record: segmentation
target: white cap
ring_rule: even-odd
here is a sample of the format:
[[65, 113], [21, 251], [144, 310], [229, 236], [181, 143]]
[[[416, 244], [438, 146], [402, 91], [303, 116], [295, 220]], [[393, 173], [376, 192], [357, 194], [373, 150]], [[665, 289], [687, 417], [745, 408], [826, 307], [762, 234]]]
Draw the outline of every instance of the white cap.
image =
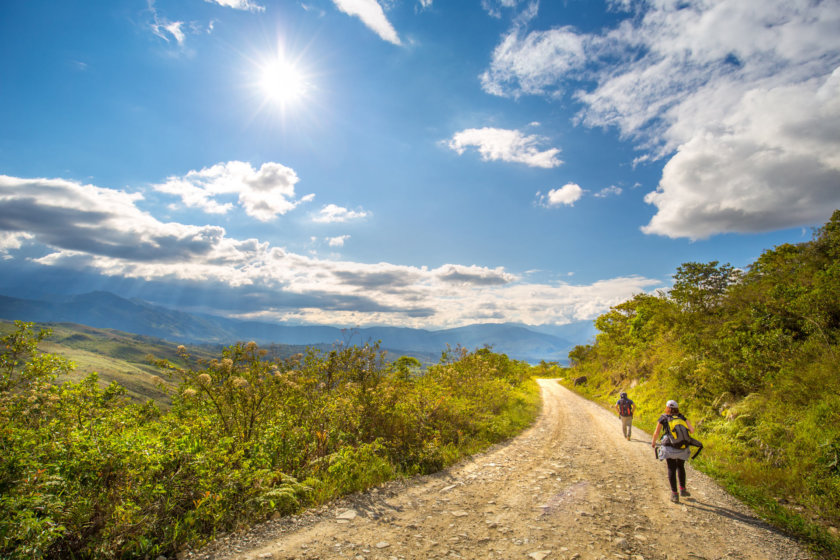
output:
[[678, 408], [678, 403], [674, 400], [668, 400], [666, 404], [667, 407], [674, 408]]

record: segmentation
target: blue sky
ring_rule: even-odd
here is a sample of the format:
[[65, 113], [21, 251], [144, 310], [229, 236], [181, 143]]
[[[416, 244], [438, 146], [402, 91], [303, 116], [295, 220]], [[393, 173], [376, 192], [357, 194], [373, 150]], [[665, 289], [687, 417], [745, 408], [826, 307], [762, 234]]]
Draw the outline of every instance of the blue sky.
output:
[[0, 295], [36, 298], [101, 289], [178, 308], [252, 319], [347, 326], [390, 325], [436, 329], [489, 321], [555, 325], [591, 319], [638, 292], [666, 289], [680, 263], [717, 261], [746, 266], [768, 247], [807, 240], [840, 204], [840, 4], [835, 0], [554, 0], [61, 0], [6, 0], [0, 11]]

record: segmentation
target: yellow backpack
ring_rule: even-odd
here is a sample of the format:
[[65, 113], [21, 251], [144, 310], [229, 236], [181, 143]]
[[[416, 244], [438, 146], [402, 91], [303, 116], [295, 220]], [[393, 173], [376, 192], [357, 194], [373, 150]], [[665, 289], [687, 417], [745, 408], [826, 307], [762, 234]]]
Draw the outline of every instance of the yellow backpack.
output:
[[690, 445], [698, 448], [691, 458], [695, 458], [703, 448], [703, 444], [692, 437], [685, 419], [682, 415], [678, 416], [669, 416], [666, 434], [663, 435], [662, 444], [671, 447], [678, 449], [687, 449]]
[[676, 417], [672, 416], [668, 423], [668, 435], [670, 440], [666, 445], [680, 449], [684, 449], [690, 445], [691, 437], [689, 429], [685, 420], [683, 417]]

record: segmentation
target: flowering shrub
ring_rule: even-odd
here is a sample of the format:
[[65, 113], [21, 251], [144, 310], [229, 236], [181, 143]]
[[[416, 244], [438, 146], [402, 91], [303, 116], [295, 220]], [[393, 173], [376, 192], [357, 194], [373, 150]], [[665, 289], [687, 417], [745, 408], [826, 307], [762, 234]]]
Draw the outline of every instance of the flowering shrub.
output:
[[219, 534], [380, 483], [395, 476], [438, 470], [463, 455], [515, 434], [531, 422], [539, 405], [535, 383], [529, 381], [529, 367], [483, 349], [473, 353], [458, 349], [422, 375], [415, 360], [403, 359], [389, 365], [377, 345], [343, 347], [324, 353], [315, 350], [283, 360], [272, 360], [254, 343], [232, 345], [218, 359], [194, 362], [182, 346], [178, 363], [157, 362], [175, 384], [171, 409], [162, 413], [154, 403], [132, 403], [118, 384], [102, 388], [95, 373], [78, 383], [56, 384], [57, 376], [72, 369], [72, 364], [36, 350], [48, 331], [33, 332], [31, 324], [16, 323], [17, 330], [0, 342], [0, 558], [149, 558], [198, 546]]

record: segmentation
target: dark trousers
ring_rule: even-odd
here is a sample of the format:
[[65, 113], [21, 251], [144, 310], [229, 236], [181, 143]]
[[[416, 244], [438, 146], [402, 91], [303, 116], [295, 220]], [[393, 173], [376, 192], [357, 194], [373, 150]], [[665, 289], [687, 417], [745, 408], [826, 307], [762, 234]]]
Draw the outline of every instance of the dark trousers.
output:
[[681, 459], [668, 458], [666, 460], [668, 472], [668, 478], [672, 492], [678, 492], [677, 482], [677, 478], [679, 478], [679, 487], [684, 489], [686, 482], [685, 461]]

